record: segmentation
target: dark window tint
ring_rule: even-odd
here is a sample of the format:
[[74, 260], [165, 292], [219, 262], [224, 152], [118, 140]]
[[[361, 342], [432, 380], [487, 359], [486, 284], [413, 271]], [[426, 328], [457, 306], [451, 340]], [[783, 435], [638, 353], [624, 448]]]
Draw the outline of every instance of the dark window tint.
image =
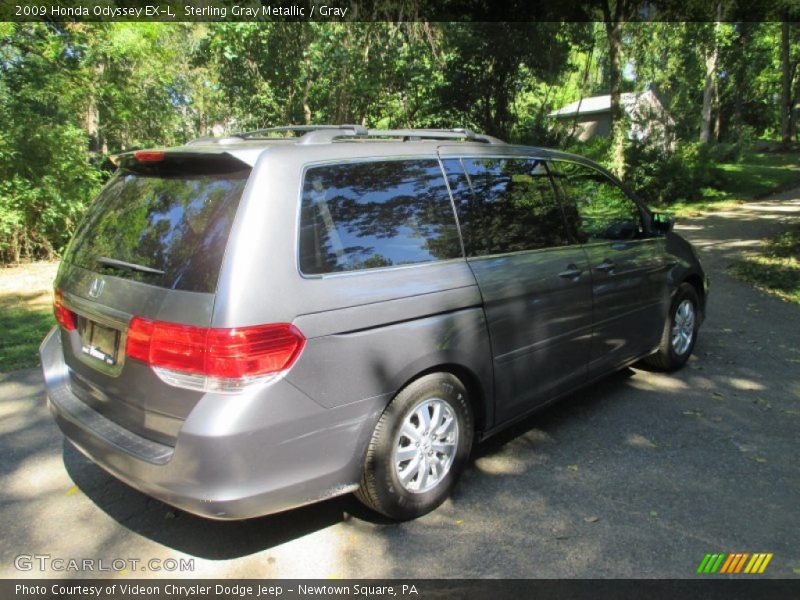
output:
[[459, 219], [468, 256], [477, 256], [545, 248], [566, 245], [568, 240], [562, 212], [544, 163], [536, 159], [512, 158], [468, 158], [444, 160]]
[[642, 236], [643, 232], [641, 213], [637, 204], [612, 180], [602, 172], [587, 166], [566, 161], [554, 162], [554, 176], [560, 184], [569, 200], [565, 206], [568, 222], [578, 241], [586, 243], [608, 240], [615, 241], [633, 239]]
[[[168, 288], [210, 293], [215, 290], [224, 250], [234, 216], [250, 169], [220, 174], [178, 174], [160, 175], [137, 173], [123, 169], [116, 174], [99, 195], [76, 234], [65, 259], [73, 264], [95, 271], [102, 270], [114, 275]], [[101, 266], [96, 260], [101, 257], [127, 262], [165, 272], [158, 274]]]
[[439, 163], [435, 160], [398, 160], [339, 164], [310, 168], [306, 173], [302, 197], [300, 243], [300, 268], [307, 275], [399, 265], [461, 257], [461, 247], [452, 207]]

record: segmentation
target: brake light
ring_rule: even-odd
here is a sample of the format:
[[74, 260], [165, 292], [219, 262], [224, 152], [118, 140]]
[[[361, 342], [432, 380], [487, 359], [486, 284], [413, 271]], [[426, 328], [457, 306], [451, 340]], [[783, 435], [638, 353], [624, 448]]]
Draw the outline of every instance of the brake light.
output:
[[151, 366], [162, 380], [172, 385], [196, 390], [231, 392], [239, 391], [254, 383], [271, 379], [292, 366], [304, 348], [305, 338], [297, 328], [290, 324], [271, 324], [229, 329], [197, 327], [149, 320], [134, 316], [129, 325], [126, 348], [126, 357], [137, 359]]
[[63, 293], [60, 289], [56, 289], [54, 293], [54, 314], [57, 321], [64, 329], [71, 331], [76, 329], [75, 317], [74, 313], [65, 307], [63, 303]]
[[165, 155], [165, 151], [155, 150], [138, 150], [133, 152], [133, 155], [135, 159], [141, 162], [158, 162], [163, 161]]

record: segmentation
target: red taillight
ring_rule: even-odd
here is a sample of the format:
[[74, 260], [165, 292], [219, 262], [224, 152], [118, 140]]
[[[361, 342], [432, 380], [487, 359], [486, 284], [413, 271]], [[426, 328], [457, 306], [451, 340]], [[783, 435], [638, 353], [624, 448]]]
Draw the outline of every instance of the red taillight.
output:
[[54, 293], [54, 312], [57, 322], [66, 330], [71, 331], [76, 329], [75, 317], [74, 313], [65, 307], [63, 303], [63, 292], [57, 288]]
[[138, 150], [133, 152], [133, 155], [135, 159], [141, 162], [158, 162], [163, 161], [165, 155], [165, 151], [155, 150]]
[[306, 339], [297, 328], [290, 324], [273, 324], [227, 329], [197, 327], [149, 320], [135, 316], [130, 322], [126, 348], [126, 355], [144, 362], [152, 367], [210, 378], [230, 380], [252, 378], [277, 373], [291, 367], [301, 352]]
[[289, 324], [275, 324], [270, 325], [233, 329], [210, 329], [207, 338], [206, 372], [213, 376], [232, 378], [246, 377], [255, 374], [275, 373], [288, 369], [295, 361], [304, 345], [305, 339], [298, 329]]
[[134, 317], [130, 322], [127, 334], [126, 353], [127, 356], [149, 363], [150, 341], [152, 334], [154, 322], [137, 317]]

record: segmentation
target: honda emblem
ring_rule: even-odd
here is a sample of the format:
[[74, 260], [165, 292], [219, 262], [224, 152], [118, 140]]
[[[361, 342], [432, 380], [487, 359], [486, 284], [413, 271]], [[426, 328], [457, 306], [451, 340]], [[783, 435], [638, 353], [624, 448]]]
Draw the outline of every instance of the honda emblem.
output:
[[105, 281], [101, 278], [95, 278], [92, 282], [89, 289], [89, 296], [92, 298], [97, 298], [102, 293], [104, 286]]

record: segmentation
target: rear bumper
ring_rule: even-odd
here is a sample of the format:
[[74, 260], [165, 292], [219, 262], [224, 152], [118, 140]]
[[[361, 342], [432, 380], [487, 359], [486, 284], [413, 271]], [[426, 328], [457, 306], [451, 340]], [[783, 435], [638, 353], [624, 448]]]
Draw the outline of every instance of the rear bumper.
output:
[[174, 447], [163, 445], [129, 431], [87, 406], [71, 392], [61, 347], [60, 332], [56, 327], [44, 341], [40, 351], [47, 390], [48, 404], [57, 424], [74, 446], [96, 464], [137, 490], [194, 514], [215, 519], [244, 519], [278, 512], [352, 491], [357, 487], [367, 444], [387, 398], [378, 397], [331, 409], [321, 407], [285, 380], [281, 379], [264, 388], [242, 395], [206, 395], [195, 407], [181, 428]]

